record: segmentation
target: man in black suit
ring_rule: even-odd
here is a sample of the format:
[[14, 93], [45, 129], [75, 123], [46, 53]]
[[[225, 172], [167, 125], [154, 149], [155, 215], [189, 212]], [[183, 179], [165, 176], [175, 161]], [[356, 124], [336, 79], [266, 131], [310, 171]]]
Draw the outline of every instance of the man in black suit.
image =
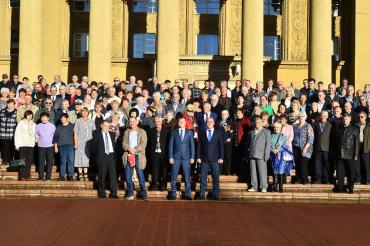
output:
[[314, 141], [315, 163], [315, 183], [320, 183], [327, 184], [329, 181], [329, 159], [328, 161], [329, 153], [330, 142], [331, 130], [331, 124], [328, 120], [328, 116], [329, 116], [327, 111], [323, 110], [320, 115], [320, 121], [314, 124], [313, 128], [314, 132]]
[[170, 128], [162, 126], [163, 120], [161, 117], [155, 117], [155, 128], [151, 128], [149, 131], [149, 139], [150, 143], [149, 146], [149, 150], [151, 161], [151, 168], [152, 182], [149, 190], [158, 190], [158, 183], [160, 191], [166, 190], [167, 178], [167, 171], [168, 159], [167, 144], [171, 133]]
[[206, 130], [200, 134], [200, 141], [197, 147], [197, 162], [201, 164], [201, 188], [199, 196], [199, 199], [205, 199], [205, 193], [207, 189], [207, 180], [208, 172], [211, 171], [212, 179], [212, 199], [217, 200], [219, 199], [219, 164], [223, 164], [224, 152], [224, 139], [222, 130], [218, 129], [215, 129], [215, 123], [214, 119], [210, 117], [206, 121], [207, 126]]
[[101, 126], [101, 130], [95, 131], [93, 135], [92, 145], [93, 151], [95, 155], [95, 159], [98, 169], [98, 194], [99, 198], [106, 198], [105, 187], [106, 176], [109, 174], [110, 192], [109, 198], [118, 199], [117, 194], [117, 181], [115, 160], [114, 145], [114, 136], [109, 130], [109, 122], [104, 120]]

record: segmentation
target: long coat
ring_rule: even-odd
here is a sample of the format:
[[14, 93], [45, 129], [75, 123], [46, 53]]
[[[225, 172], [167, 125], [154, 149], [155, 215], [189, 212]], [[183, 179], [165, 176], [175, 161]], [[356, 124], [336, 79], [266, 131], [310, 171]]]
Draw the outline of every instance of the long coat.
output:
[[[147, 142], [147, 135], [145, 131], [142, 129], [140, 127], [138, 132], [137, 139], [137, 145], [135, 148], [135, 152], [138, 156], [139, 164], [139, 168], [143, 170], [146, 166], [146, 157], [145, 153]], [[129, 136], [132, 129], [127, 129], [124, 133], [123, 142], [122, 144], [124, 153], [122, 157], [123, 162], [124, 166], [127, 165], [127, 159], [129, 151], [130, 146], [129, 145]]]

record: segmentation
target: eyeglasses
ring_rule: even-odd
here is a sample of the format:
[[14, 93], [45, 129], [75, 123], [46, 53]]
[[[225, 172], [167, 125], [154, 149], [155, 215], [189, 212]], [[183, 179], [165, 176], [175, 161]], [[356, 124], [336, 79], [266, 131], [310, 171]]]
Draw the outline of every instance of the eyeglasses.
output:
[[52, 102], [45, 102], [45, 104], [52, 104]]

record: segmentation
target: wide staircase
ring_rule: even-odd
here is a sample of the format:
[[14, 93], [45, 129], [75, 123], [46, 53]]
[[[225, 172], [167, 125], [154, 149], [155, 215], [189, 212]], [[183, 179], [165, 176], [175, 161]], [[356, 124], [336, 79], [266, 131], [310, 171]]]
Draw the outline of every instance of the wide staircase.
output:
[[[329, 184], [310, 184], [306, 185], [296, 184], [291, 184], [291, 179], [295, 173], [293, 169], [291, 176], [287, 176], [287, 184], [284, 185], [284, 193], [277, 193], [269, 192], [265, 193], [257, 192], [248, 192], [246, 183], [239, 181], [237, 176], [220, 176], [220, 199], [225, 200], [271, 201], [302, 201], [325, 202], [370, 202], [370, 185], [355, 185], [355, 190], [354, 194], [336, 193], [332, 192], [333, 185]], [[36, 198], [40, 197], [61, 198], [97, 198], [96, 182], [90, 181], [58, 181], [59, 174], [57, 172], [56, 167], [53, 167], [52, 181], [37, 181], [38, 175], [35, 171], [35, 167], [33, 165], [31, 175], [33, 180], [29, 181], [18, 181], [18, 173], [13, 171], [8, 171], [7, 166], [0, 165], [0, 197], [10, 198], [25, 197], [32, 197]], [[148, 198], [151, 200], [166, 200], [168, 193], [167, 191], [148, 191]], [[180, 188], [178, 193], [179, 198], [185, 186], [179, 175], [178, 182]], [[195, 195], [196, 191], [199, 191], [199, 182], [193, 182], [192, 188], [193, 188], [192, 194]], [[119, 198], [123, 198], [124, 194], [122, 186], [118, 193]], [[211, 175], [208, 179], [208, 189], [211, 189], [212, 185]], [[134, 182], [136, 191], [139, 187], [138, 182]], [[270, 183], [272, 182], [272, 177], [269, 177]], [[90, 180], [95, 179], [91, 175]], [[145, 187], [149, 187], [148, 181]], [[168, 183], [168, 189], [170, 188]]]

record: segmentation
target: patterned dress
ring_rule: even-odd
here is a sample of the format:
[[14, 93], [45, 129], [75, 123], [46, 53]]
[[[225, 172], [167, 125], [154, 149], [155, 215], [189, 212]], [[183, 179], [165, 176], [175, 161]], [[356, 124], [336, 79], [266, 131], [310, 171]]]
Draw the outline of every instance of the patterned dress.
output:
[[84, 118], [80, 118], [76, 120], [76, 121], [74, 129], [78, 136], [77, 149], [75, 153], [75, 167], [89, 167], [90, 149], [91, 149], [90, 145], [92, 138], [92, 134], [93, 132], [96, 128], [95, 123], [92, 119], [88, 118], [87, 120], [82, 119]]
[[275, 174], [290, 174], [291, 169], [294, 167], [294, 162], [293, 153], [288, 148], [288, 138], [282, 134], [280, 133], [276, 133], [272, 135], [271, 144], [271, 149], [275, 149], [278, 150], [278, 154], [274, 154], [271, 150], [270, 158], [272, 166], [273, 172]]

